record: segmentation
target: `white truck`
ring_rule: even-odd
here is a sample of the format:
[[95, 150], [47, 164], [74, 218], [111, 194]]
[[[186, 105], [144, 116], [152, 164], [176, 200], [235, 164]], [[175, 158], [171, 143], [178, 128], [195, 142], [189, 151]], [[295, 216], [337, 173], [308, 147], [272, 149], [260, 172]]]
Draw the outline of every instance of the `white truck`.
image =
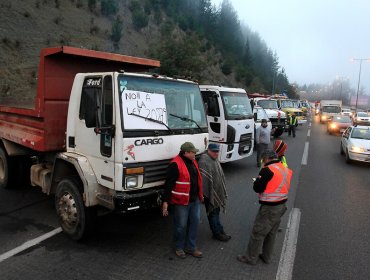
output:
[[277, 101], [272, 99], [266, 98], [257, 97], [253, 99], [253, 101], [255, 106], [259, 106], [263, 108], [271, 122], [273, 130], [272, 131], [274, 137], [278, 137], [282, 135], [286, 128], [287, 122], [286, 114], [283, 111], [279, 110]]
[[322, 123], [326, 122], [331, 119], [332, 119], [333, 116], [337, 115], [341, 115], [342, 109], [342, 100], [321, 100], [320, 103], [320, 109], [319, 114], [320, 122]]
[[69, 47], [43, 48], [40, 57], [37, 92], [34, 108], [28, 109], [0, 105], [0, 187], [7, 188], [13, 187], [28, 176], [32, 185], [41, 188], [44, 193], [55, 195], [55, 209], [63, 231], [73, 239], [78, 240], [84, 237], [93, 227], [95, 217], [99, 209], [115, 211], [122, 213], [160, 206], [168, 163], [178, 154], [182, 143], [190, 140], [199, 150], [199, 154], [205, 152], [208, 144], [208, 129], [204, 106], [198, 84], [190, 81], [162, 77], [154, 74], [127, 73], [119, 70], [144, 71], [159, 66], [159, 61]]
[[254, 117], [249, 98], [245, 90], [240, 88], [232, 88], [210, 85], [200, 85], [203, 100], [205, 104], [209, 131], [209, 138], [210, 142], [221, 144], [220, 145], [219, 161], [222, 163], [238, 160], [252, 155], [254, 146]]

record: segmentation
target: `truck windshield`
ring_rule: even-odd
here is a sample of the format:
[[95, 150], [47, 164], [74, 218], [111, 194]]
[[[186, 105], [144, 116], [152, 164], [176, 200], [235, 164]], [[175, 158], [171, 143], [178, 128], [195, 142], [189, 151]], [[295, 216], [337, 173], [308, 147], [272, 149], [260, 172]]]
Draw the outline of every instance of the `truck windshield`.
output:
[[281, 107], [284, 108], [296, 108], [292, 101], [290, 100], [282, 100], [281, 103]]
[[277, 101], [275, 100], [258, 100], [257, 103], [257, 105], [261, 106], [264, 109], [278, 109]]
[[256, 120], [257, 122], [261, 122], [263, 118], [264, 119], [268, 120], [269, 119], [268, 116], [263, 108], [257, 108], [256, 110], [257, 116]]
[[203, 103], [198, 85], [194, 83], [183, 82], [175, 80], [167, 80], [156, 78], [121, 74], [118, 78], [118, 82], [122, 117], [122, 127], [123, 131], [151, 130], [160, 131], [164, 130], [170, 133], [182, 133], [184, 129], [196, 129], [200, 132], [207, 131], [207, 125]]
[[232, 120], [253, 118], [252, 107], [251, 109], [250, 101], [246, 93], [240, 92], [228, 92], [222, 91], [224, 92], [220, 92], [222, 97], [222, 101], [224, 105], [225, 117], [225, 119]]
[[323, 106], [322, 108], [322, 112], [331, 113], [339, 113], [341, 112], [341, 108], [337, 106]]

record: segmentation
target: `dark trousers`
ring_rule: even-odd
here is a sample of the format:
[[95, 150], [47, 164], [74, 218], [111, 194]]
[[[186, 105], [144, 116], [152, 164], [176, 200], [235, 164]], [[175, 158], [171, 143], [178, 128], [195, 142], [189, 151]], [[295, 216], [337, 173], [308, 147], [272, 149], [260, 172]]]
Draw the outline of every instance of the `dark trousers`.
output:
[[261, 156], [263, 152], [267, 149], [268, 149], [269, 145], [270, 144], [258, 143], [257, 146], [257, 164], [261, 164]]
[[208, 198], [206, 197], [204, 197], [204, 202], [207, 213], [208, 220], [210, 227], [211, 230], [213, 234], [213, 236], [216, 236], [220, 234], [225, 234], [223, 227], [220, 221], [220, 207], [214, 208], [212, 211], [208, 212], [209, 211], [210, 203]]
[[295, 136], [295, 132], [296, 126], [294, 125], [289, 125], [289, 129], [288, 133], [289, 137], [292, 133], [294, 138]]
[[283, 204], [273, 206], [267, 205], [261, 205], [257, 214], [254, 224], [252, 232], [248, 245], [246, 256], [248, 256], [253, 262], [257, 262], [258, 256], [262, 253], [263, 258], [268, 262], [271, 260], [276, 234], [278, 230], [280, 224], [281, 218], [287, 209], [284, 202]]

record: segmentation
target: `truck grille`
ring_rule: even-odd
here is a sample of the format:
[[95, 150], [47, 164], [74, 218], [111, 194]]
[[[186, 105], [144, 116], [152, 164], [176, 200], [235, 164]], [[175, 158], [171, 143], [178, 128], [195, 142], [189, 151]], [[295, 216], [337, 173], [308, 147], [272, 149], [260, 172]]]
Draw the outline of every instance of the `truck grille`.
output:
[[167, 167], [172, 159], [169, 159], [165, 160], [149, 162], [145, 162], [126, 165], [127, 168], [144, 167], [144, 184], [149, 183], [160, 181], [166, 179], [166, 175]]
[[[147, 162], [138, 163], [126, 165], [127, 168], [144, 167], [144, 179], [143, 184], [151, 183], [164, 180], [166, 179], [167, 172], [167, 168], [170, 163], [173, 159], [168, 159], [166, 160]], [[195, 159], [199, 160], [201, 154], [197, 154]]]
[[285, 126], [286, 122], [286, 118], [270, 118], [270, 120], [273, 128], [274, 127], [280, 127]]
[[252, 147], [252, 133], [246, 133], [248, 134], [243, 134], [240, 136], [240, 140], [238, 152], [241, 155], [245, 154], [250, 152]]

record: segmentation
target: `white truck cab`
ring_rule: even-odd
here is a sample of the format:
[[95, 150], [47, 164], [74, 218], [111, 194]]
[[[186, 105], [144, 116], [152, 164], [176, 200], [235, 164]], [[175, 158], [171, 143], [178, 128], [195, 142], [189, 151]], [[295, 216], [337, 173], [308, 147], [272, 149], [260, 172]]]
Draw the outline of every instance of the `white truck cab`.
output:
[[219, 161], [222, 163], [241, 159], [252, 155], [254, 143], [254, 118], [249, 99], [245, 90], [240, 88], [232, 88], [210, 85], [200, 85], [203, 100], [205, 104], [209, 131], [209, 138], [210, 142], [221, 144], [220, 145]]
[[253, 99], [254, 105], [254, 106], [258, 106], [263, 108], [272, 124], [273, 132], [272, 132], [274, 137], [278, 137], [282, 135], [286, 128], [287, 119], [286, 115], [283, 111], [279, 110], [277, 101], [272, 99], [257, 97]]

